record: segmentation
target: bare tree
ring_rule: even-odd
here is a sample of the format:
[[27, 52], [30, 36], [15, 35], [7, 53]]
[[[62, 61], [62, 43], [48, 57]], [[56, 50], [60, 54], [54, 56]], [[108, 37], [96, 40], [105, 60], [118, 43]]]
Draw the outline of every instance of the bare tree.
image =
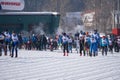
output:
[[110, 29], [112, 25], [111, 24], [112, 17], [110, 16], [112, 16], [111, 12], [113, 11], [113, 6], [114, 0], [84, 0], [87, 2], [86, 5], [87, 6], [85, 10], [91, 10], [95, 11], [95, 24], [97, 24], [93, 27], [99, 30], [101, 32], [102, 32], [106, 33], [108, 28], [109, 29]]

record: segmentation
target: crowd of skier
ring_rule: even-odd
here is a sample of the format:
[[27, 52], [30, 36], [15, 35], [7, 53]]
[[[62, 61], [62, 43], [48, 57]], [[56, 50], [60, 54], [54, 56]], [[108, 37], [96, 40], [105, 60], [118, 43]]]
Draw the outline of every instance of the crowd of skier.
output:
[[74, 34], [69, 34], [65, 33], [65, 32], [58, 35], [58, 34], [53, 37], [47, 37], [46, 35], [42, 34], [34, 34], [27, 36], [26, 36], [22, 33], [17, 34], [14, 30], [11, 34], [8, 30], [4, 30], [6, 31], [0, 32], [0, 55], [1, 57], [4, 52], [4, 55], [8, 55], [8, 54], [12, 57], [14, 57], [14, 55], [17, 59], [18, 55], [18, 49], [35, 50], [41, 50], [39, 51], [48, 50], [53, 51], [59, 49], [63, 50], [63, 56], [67, 56], [70, 54], [68, 53], [73, 53], [73, 49], [75, 49], [77, 54], [78, 52], [80, 56], [86, 56], [84, 55], [91, 56], [98, 56], [98, 52], [101, 51], [101, 53], [103, 56], [108, 54], [107, 53], [109, 50], [111, 53], [115, 52], [119, 52], [120, 50], [120, 36], [116, 37], [112, 35], [106, 36], [107, 35], [100, 36], [96, 29], [95, 31], [94, 29], [94, 33], [80, 31], [80, 32], [73, 35]]
[[[72, 47], [73, 45], [71, 44], [75, 43], [75, 47], [78, 54], [79, 52], [81, 57], [82, 55], [85, 56], [85, 55], [90, 56], [97, 56], [99, 51], [101, 51], [101, 53], [103, 56], [108, 54], [107, 53], [109, 50], [112, 54], [114, 49], [114, 52], [119, 52], [120, 48], [120, 36], [116, 37], [112, 35], [107, 35], [109, 36], [104, 35], [100, 36], [98, 32], [96, 31], [98, 30], [94, 30], [94, 33], [91, 34], [90, 32], [86, 32], [86, 33], [82, 31], [80, 33], [76, 33], [74, 37], [75, 38], [73, 38], [69, 36], [65, 33], [63, 33], [63, 37], [62, 38], [63, 42], [62, 43], [64, 48], [63, 49], [64, 57], [65, 55], [65, 53], [67, 53], [67, 55], [68, 57], [68, 53], [71, 51], [72, 53]], [[64, 51], [66, 50], [66, 52]]]

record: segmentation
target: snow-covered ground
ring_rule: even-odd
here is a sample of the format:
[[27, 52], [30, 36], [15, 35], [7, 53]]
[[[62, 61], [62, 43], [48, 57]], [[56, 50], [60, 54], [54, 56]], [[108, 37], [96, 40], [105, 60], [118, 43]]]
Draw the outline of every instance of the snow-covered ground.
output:
[[0, 80], [120, 80], [120, 53], [113, 53], [115, 54], [108, 53], [108, 56], [102, 56], [100, 52], [99, 51], [99, 56], [95, 57], [83, 56], [78, 56], [80, 55], [75, 52], [73, 53], [69, 53], [69, 56], [63, 56], [63, 54], [61, 50], [54, 51], [52, 52], [48, 50], [49, 51], [33, 51], [35, 50], [29, 51], [23, 50], [19, 50], [19, 57], [17, 58], [12, 58], [9, 56], [1, 56], [0, 59]]

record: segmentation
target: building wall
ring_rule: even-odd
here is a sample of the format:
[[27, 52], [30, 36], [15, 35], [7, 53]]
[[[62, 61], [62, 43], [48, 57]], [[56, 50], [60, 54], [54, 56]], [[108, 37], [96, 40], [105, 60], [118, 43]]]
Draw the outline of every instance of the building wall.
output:
[[31, 24], [32, 25], [39, 25], [39, 23], [46, 24], [48, 25], [46, 26], [43, 27], [49, 27], [47, 29], [49, 30], [45, 30], [49, 33], [52, 33], [54, 30], [55, 27], [56, 29], [59, 25], [59, 20], [60, 16], [59, 15], [53, 16], [55, 15], [49, 15], [51, 14], [47, 15], [43, 14], [44, 15], [0, 15], [0, 30], [6, 29], [6, 28], [10, 30], [14, 30], [14, 29], [19, 32], [22, 30], [24, 30], [28, 31]]

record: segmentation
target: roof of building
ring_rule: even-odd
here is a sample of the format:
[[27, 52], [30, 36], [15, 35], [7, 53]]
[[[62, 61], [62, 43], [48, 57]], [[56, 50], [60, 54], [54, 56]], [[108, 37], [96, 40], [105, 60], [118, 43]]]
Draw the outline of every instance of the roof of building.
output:
[[57, 12], [0, 12], [0, 15], [46, 15], [44, 14], [51, 15], [59, 15], [59, 13]]

